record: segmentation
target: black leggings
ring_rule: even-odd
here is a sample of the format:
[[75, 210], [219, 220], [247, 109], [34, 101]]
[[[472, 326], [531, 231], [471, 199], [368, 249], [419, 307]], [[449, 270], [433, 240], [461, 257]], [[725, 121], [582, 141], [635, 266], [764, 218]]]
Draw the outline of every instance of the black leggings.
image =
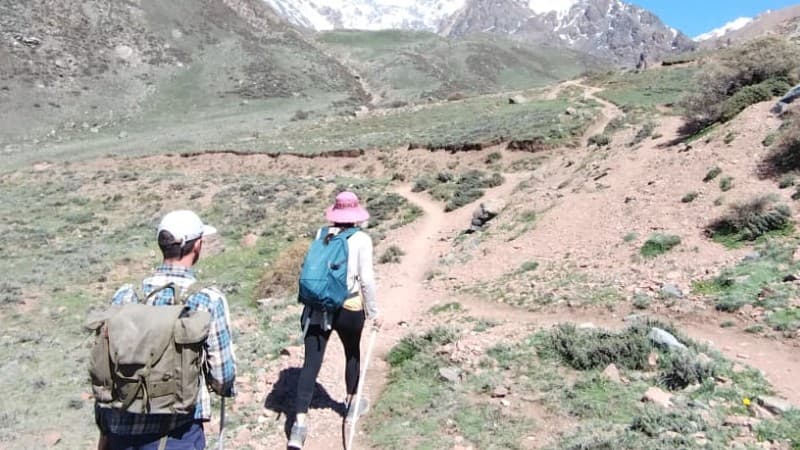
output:
[[341, 309], [333, 316], [332, 330], [323, 330], [321, 325], [312, 324], [309, 327], [304, 340], [305, 352], [304, 364], [298, 380], [297, 395], [295, 407], [297, 413], [307, 413], [312, 400], [317, 377], [320, 370], [328, 341], [333, 330], [335, 330], [343, 344], [346, 359], [345, 376], [347, 395], [354, 395], [357, 389], [360, 373], [360, 340], [365, 321], [365, 311], [352, 311]]

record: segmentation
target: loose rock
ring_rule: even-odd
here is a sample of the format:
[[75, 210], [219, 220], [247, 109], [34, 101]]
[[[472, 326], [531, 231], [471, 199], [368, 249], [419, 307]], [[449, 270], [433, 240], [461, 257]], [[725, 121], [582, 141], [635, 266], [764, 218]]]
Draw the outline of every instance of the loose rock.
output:
[[642, 399], [642, 401], [656, 404], [665, 408], [670, 408], [672, 405], [671, 398], [672, 400], [672, 394], [670, 394], [657, 387], [650, 387], [645, 393]]
[[439, 368], [439, 375], [442, 380], [447, 381], [452, 383], [456, 383], [460, 381], [461, 377], [462, 370], [457, 367], [448, 367], [444, 368]]
[[687, 350], [686, 346], [677, 340], [677, 338], [668, 332], [657, 327], [653, 327], [647, 337], [654, 343], [660, 346], [665, 347], [670, 350]]
[[608, 365], [602, 373], [603, 377], [608, 380], [615, 383], [621, 383], [622, 381], [620, 373], [616, 365], [612, 363]]
[[756, 398], [758, 405], [759, 405], [767, 410], [773, 414], [778, 415], [782, 415], [796, 408], [791, 404], [787, 400], [775, 397], [767, 396], [760, 396]]

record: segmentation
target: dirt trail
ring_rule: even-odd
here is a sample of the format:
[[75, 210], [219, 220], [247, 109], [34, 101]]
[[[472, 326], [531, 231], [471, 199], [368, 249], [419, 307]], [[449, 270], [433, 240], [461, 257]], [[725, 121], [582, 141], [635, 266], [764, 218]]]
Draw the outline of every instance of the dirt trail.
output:
[[[364, 396], [375, 402], [387, 381], [388, 367], [385, 361], [386, 353], [406, 334], [431, 326], [428, 311], [433, 304], [442, 301], [458, 301], [467, 308], [472, 316], [499, 320], [512, 328], [517, 324], [522, 330], [534, 327], [548, 327], [561, 322], [592, 322], [601, 327], [620, 328], [627, 325], [622, 319], [626, 313], [566, 308], [546, 313], [534, 313], [503, 305], [461, 297], [453, 298], [452, 293], [428, 288], [424, 280], [441, 255], [446, 253], [454, 237], [468, 225], [475, 203], [445, 214], [442, 205], [430, 199], [427, 195], [411, 192], [411, 185], [401, 185], [394, 190], [424, 211], [422, 217], [409, 225], [391, 233], [381, 245], [397, 245], [406, 253], [398, 264], [378, 266], [378, 303], [385, 322], [376, 342]], [[688, 316], [660, 317], [676, 323], [679, 329], [697, 341], [709, 343], [734, 361], [760, 369], [779, 394], [795, 404], [800, 404], [800, 389], [794, 379], [795, 374], [800, 373], [800, 353], [788, 343], [772, 341], [737, 330], [719, 328], [716, 316]], [[325, 401], [310, 410], [310, 432], [305, 448], [312, 450], [341, 448], [344, 387], [341, 345], [333, 334], [318, 382]], [[574, 82], [562, 84], [562, 88], [570, 84], [583, 88], [586, 96], [602, 104], [602, 117], [587, 130], [583, 140], [584, 146], [592, 135], [602, 132], [609, 122], [623, 113], [616, 106], [596, 96], [598, 89]], [[481, 201], [496, 199], [509, 199], [520, 181], [532, 174], [522, 173], [504, 174], [506, 181], [502, 186], [489, 190]], [[283, 370], [302, 366], [302, 351], [298, 347], [283, 363]], [[355, 441], [358, 448], [366, 448], [365, 436], [359, 432]], [[366, 345], [368, 336], [362, 342]]]

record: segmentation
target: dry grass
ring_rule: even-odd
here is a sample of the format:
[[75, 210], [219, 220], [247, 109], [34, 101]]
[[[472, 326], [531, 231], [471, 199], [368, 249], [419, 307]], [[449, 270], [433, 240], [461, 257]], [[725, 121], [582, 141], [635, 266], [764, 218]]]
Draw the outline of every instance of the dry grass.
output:
[[296, 241], [281, 251], [274, 263], [268, 266], [260, 278], [255, 289], [256, 298], [284, 297], [289, 295], [296, 291], [299, 274], [305, 254], [308, 249], [309, 244], [305, 241]]

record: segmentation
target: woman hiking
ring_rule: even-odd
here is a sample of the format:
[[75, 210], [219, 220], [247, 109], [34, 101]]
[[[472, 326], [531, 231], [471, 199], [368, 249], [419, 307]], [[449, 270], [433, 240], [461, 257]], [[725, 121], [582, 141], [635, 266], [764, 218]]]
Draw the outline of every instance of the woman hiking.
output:
[[[346, 299], [341, 307], [332, 311], [327, 309], [313, 307], [306, 304], [301, 317], [304, 330], [304, 344], [305, 350], [304, 363], [299, 376], [295, 404], [296, 417], [290, 433], [289, 448], [301, 449], [308, 433], [308, 410], [311, 403], [317, 378], [331, 333], [335, 330], [343, 344], [346, 360], [345, 371], [347, 419], [352, 420], [355, 412], [361, 415], [368, 410], [368, 402], [362, 397], [357, 409], [352, 403], [358, 387], [360, 372], [360, 340], [366, 319], [371, 320], [374, 327], [379, 328], [383, 322], [378, 315], [376, 300], [376, 288], [373, 266], [373, 245], [370, 236], [358, 227], [369, 219], [368, 211], [360, 205], [358, 197], [353, 192], [343, 191], [336, 196], [335, 203], [326, 210], [325, 217], [332, 226], [319, 229], [315, 239], [326, 245], [337, 236], [346, 238], [347, 259], [346, 276]], [[301, 279], [301, 298], [303, 289]]]

